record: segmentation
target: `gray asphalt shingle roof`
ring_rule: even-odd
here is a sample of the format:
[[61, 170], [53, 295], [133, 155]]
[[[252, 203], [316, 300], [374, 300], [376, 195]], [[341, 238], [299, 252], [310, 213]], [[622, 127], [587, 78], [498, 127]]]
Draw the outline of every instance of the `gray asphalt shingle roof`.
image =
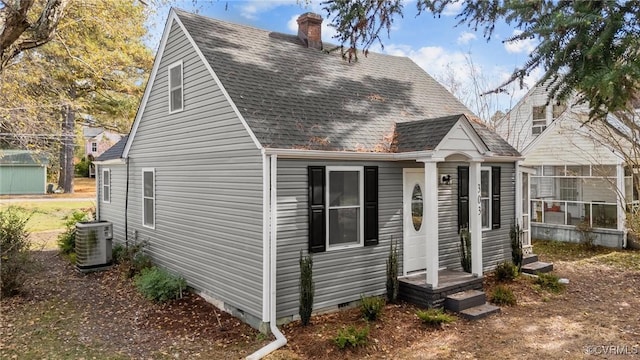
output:
[[[470, 112], [465, 106], [409, 58], [371, 53], [354, 63], [342, 60], [339, 51], [329, 52], [304, 47], [298, 37], [230, 23], [176, 10], [177, 15], [205, 57], [258, 140], [265, 147], [280, 148], [356, 151], [383, 151], [390, 149], [396, 127], [404, 129], [403, 123]], [[425, 128], [420, 130], [420, 134], [431, 134], [431, 122], [420, 122]], [[430, 136], [429, 143], [436, 140]]]
[[397, 124], [396, 131], [397, 151], [400, 152], [428, 150], [433, 150], [441, 141], [463, 115], [459, 114], [434, 119], [430, 119], [401, 123]]
[[128, 135], [122, 137], [122, 139], [112, 146], [98, 157], [97, 156], [96, 161], [104, 161], [118, 159], [122, 158], [123, 151], [125, 147], [126, 143], [128, 139]]

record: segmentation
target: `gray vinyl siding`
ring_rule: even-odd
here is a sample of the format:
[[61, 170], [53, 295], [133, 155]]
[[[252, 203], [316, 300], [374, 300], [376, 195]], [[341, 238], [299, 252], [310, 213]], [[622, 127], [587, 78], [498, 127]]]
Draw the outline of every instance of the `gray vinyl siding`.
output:
[[510, 227], [515, 222], [515, 181], [516, 177], [515, 170], [515, 164], [511, 163], [483, 163], [483, 166], [501, 166], [501, 195], [500, 199], [501, 211], [501, 225], [499, 229], [489, 230], [483, 231], [483, 266], [485, 271], [493, 269], [500, 262], [512, 259], [510, 236], [509, 237]]
[[[437, 168], [440, 176], [447, 174], [451, 175], [453, 182], [449, 185], [439, 185], [439, 259], [440, 267], [456, 270], [462, 270], [460, 263], [459, 250], [460, 239], [457, 230], [458, 225], [457, 220], [458, 208], [457, 203], [458, 189], [457, 166], [468, 166], [468, 163], [440, 163]], [[482, 166], [501, 166], [501, 228], [483, 231], [483, 267], [485, 271], [494, 268], [497, 262], [511, 259], [511, 248], [509, 234], [510, 226], [515, 218], [515, 165], [511, 163], [483, 163]]]
[[315, 285], [314, 309], [321, 309], [360, 299], [361, 294], [374, 295], [385, 294], [386, 262], [389, 253], [391, 237], [397, 241], [400, 257], [402, 253], [402, 236], [403, 178], [402, 169], [408, 167], [422, 167], [419, 163], [378, 162], [311, 161], [278, 159], [277, 187], [278, 235], [277, 298], [277, 317], [283, 317], [298, 314], [299, 298], [299, 258], [301, 249], [306, 256], [308, 247], [308, 193], [307, 166], [379, 166], [379, 245], [330, 251], [313, 254], [313, 274]]
[[[114, 243], [124, 244], [125, 240], [125, 212], [126, 190], [126, 164], [119, 165], [98, 165], [96, 177], [97, 187], [97, 201], [99, 208], [99, 220], [112, 222], [113, 226], [113, 237]], [[111, 179], [110, 184], [111, 194], [111, 199], [110, 203], [103, 202], [102, 169], [110, 169], [110, 175]]]
[[[148, 248], [154, 262], [184, 276], [190, 286], [224, 303], [258, 318], [262, 318], [262, 231], [263, 227], [262, 196], [262, 158], [260, 152], [234, 111], [180, 28], [174, 23], [143, 114], [129, 153], [130, 171], [129, 224], [130, 238], [137, 236], [138, 241], [148, 240], [150, 244]], [[155, 168], [155, 230], [142, 226], [142, 172], [144, 168]], [[184, 111], [169, 114], [168, 65], [183, 60], [184, 81]]]
[[[403, 168], [422, 167], [421, 163], [407, 162], [355, 162], [286, 160], [280, 159], [278, 163], [277, 190], [278, 227], [277, 316], [282, 317], [298, 314], [299, 257], [301, 249], [306, 256], [308, 247], [308, 193], [307, 166], [379, 166], [379, 242], [377, 246], [328, 251], [312, 254], [315, 286], [315, 309], [322, 309], [359, 299], [361, 294], [385, 294], [386, 264], [391, 236], [397, 241], [400, 257], [400, 273], [402, 273], [403, 215]], [[438, 191], [439, 205], [439, 266], [461, 271], [458, 249], [457, 216], [457, 165], [469, 166], [465, 163], [439, 163], [438, 168], [439, 176], [450, 174], [453, 180], [451, 185], [439, 185]], [[515, 169], [514, 164], [501, 164], [501, 183], [502, 225], [500, 229], [483, 231], [483, 262], [485, 270], [494, 267], [497, 261], [510, 258], [509, 226], [514, 216], [515, 187], [511, 180]]]

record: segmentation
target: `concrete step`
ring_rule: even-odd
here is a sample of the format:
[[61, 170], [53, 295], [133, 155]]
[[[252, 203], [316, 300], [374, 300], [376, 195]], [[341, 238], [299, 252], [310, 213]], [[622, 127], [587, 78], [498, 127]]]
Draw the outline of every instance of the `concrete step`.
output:
[[468, 290], [449, 295], [445, 298], [444, 307], [449, 310], [455, 312], [460, 312], [467, 309], [484, 304], [486, 301], [486, 296], [483, 291], [475, 290]]
[[483, 318], [495, 313], [500, 312], [500, 308], [492, 304], [484, 303], [484, 304], [476, 306], [460, 311], [459, 314], [464, 318], [471, 320], [475, 320]]
[[529, 264], [523, 265], [522, 270], [522, 272], [530, 274], [543, 273], [547, 273], [553, 271], [553, 264], [539, 261], [534, 262]]
[[524, 265], [532, 263], [539, 261], [539, 259], [537, 255], [535, 254], [531, 254], [523, 257], [523, 259], [522, 264]]

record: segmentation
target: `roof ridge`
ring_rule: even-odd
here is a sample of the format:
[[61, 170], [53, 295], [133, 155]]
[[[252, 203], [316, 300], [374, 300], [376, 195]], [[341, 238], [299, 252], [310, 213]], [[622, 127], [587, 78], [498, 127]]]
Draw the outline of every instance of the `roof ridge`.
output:
[[[185, 15], [198, 17], [204, 19], [234, 26], [239, 26], [248, 29], [260, 31], [270, 34], [274, 34], [290, 36], [298, 38], [297, 34], [293, 33], [287, 33], [261, 28], [251, 25], [234, 22], [200, 14], [190, 12], [181, 8], [175, 7], [171, 7], [179, 16], [178, 12], [182, 13]], [[413, 61], [410, 57], [401, 55], [387, 54], [374, 51], [367, 51], [365, 58], [370, 54], [373, 54], [377, 56], [391, 57]], [[319, 51], [330, 53], [333, 49], [340, 48], [342, 45], [326, 41], [321, 39], [323, 44], [323, 49]], [[328, 20], [323, 17], [323, 21]], [[326, 48], [331, 47], [331, 50]]]

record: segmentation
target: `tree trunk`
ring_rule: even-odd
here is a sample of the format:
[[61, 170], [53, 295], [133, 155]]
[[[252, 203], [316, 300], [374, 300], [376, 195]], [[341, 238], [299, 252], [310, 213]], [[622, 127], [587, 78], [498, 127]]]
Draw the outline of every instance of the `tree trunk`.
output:
[[60, 175], [58, 183], [58, 186], [62, 188], [65, 193], [73, 193], [74, 167], [74, 163], [73, 159], [74, 153], [74, 143], [75, 137], [74, 133], [75, 117], [75, 111], [71, 105], [65, 105], [62, 112], [63, 114], [62, 137], [60, 155]]

